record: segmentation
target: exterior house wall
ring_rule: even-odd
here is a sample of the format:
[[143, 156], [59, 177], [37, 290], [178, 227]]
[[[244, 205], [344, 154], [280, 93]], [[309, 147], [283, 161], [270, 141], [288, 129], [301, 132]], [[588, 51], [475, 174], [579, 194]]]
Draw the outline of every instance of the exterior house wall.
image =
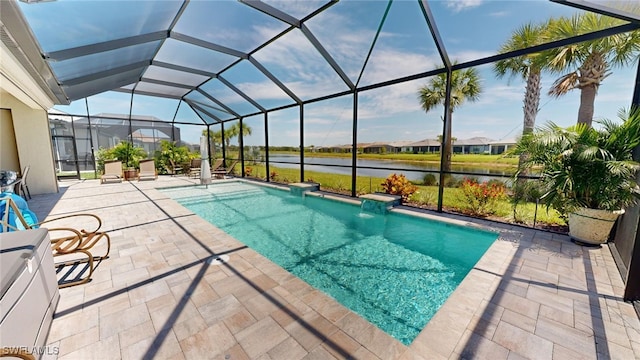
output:
[[[4, 43], [0, 41], [0, 96], [0, 106], [3, 110], [3, 122], [10, 117], [14, 132], [6, 131], [0, 132], [0, 142], [15, 144], [20, 171], [29, 164], [30, 168], [28, 182], [30, 194], [52, 193], [58, 191], [57, 181], [53, 161], [53, 154], [46, 110], [53, 106], [53, 101], [29, 74], [18, 59], [11, 52]], [[6, 160], [15, 162], [10, 166], [16, 166], [15, 160]], [[15, 154], [9, 155], [15, 159]]]
[[53, 155], [47, 113], [44, 109], [33, 109], [22, 102], [9, 93], [3, 92], [0, 97], [0, 107], [9, 111], [14, 131], [13, 134], [3, 131], [0, 137], [1, 142], [14, 142], [16, 146], [20, 170], [24, 169], [27, 164], [30, 168], [28, 181], [29, 189], [31, 194], [53, 193], [58, 191], [57, 180], [53, 163]]
[[0, 109], [0, 169], [5, 170], [10, 170], [20, 172], [20, 165], [14, 133], [12, 116], [11, 115], [11, 111], [7, 109]]

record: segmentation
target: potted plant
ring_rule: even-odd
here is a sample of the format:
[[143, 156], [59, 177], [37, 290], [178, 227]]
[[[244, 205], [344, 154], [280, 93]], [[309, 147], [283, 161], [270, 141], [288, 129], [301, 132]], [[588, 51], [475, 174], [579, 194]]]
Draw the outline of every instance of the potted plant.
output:
[[515, 150], [516, 154], [528, 153], [529, 157], [515, 176], [525, 169], [535, 173], [539, 171], [542, 188], [541, 200], [549, 207], [556, 209], [568, 219], [570, 236], [576, 241], [588, 244], [600, 244], [606, 242], [617, 217], [624, 212], [624, 208], [636, 203], [640, 194], [636, 176], [639, 166], [633, 159], [633, 151], [640, 143], [640, 111], [636, 109], [630, 112], [619, 111], [620, 123], [608, 120], [595, 121], [600, 125], [598, 129], [581, 124], [566, 128], [562, 128], [552, 123], [525, 136], [517, 143]]
[[126, 179], [128, 180], [136, 177], [136, 169], [139, 165], [139, 161], [147, 157], [147, 153], [143, 148], [135, 146], [127, 141], [123, 141], [109, 149], [100, 149], [98, 152], [98, 159], [100, 168], [104, 169], [103, 165], [105, 160], [110, 160], [114, 159], [122, 161], [123, 166], [123, 171]]

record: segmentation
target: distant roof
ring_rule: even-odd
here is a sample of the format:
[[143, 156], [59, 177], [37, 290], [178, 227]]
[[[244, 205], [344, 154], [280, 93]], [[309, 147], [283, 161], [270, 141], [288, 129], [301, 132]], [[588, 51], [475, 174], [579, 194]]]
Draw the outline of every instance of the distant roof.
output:
[[425, 139], [415, 142], [412, 143], [408, 146], [415, 146], [413, 147], [424, 146], [439, 146], [440, 144], [441, 143], [437, 140], [433, 139]]
[[518, 139], [514, 138], [507, 138], [509, 139], [505, 139], [493, 141], [489, 144], [495, 145], [504, 144], [516, 144], [518, 141]]
[[408, 141], [404, 140], [406, 141], [398, 141], [387, 143], [391, 146], [396, 147], [402, 147], [411, 146], [412, 143], [413, 145], [413, 141]]
[[453, 142], [455, 146], [456, 145], [458, 146], [469, 145], [487, 145], [494, 141], [493, 140], [485, 137], [472, 137], [474, 138], [464, 139], [459, 139]]

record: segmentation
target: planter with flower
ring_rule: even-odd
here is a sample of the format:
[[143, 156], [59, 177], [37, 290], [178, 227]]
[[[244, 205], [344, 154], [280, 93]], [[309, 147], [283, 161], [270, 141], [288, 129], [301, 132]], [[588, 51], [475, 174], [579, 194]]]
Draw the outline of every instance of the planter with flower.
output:
[[97, 158], [99, 169], [103, 171], [104, 169], [104, 160], [113, 160], [115, 159], [121, 161], [123, 165], [123, 171], [126, 180], [134, 179], [137, 175], [137, 169], [139, 166], [139, 161], [144, 159], [147, 157], [147, 153], [143, 148], [135, 146], [127, 141], [123, 141], [111, 148], [107, 149], [102, 148], [97, 151]]
[[619, 115], [621, 122], [607, 120], [595, 121], [599, 125], [597, 129], [580, 124], [566, 128], [562, 128], [552, 123], [522, 138], [518, 143], [515, 150], [516, 154], [528, 153], [529, 157], [523, 167], [534, 173], [539, 172], [542, 191], [541, 199], [547, 206], [555, 209], [568, 218], [570, 235], [575, 241], [595, 245], [605, 243], [618, 216], [623, 213], [625, 208], [636, 203], [640, 194], [636, 174], [640, 166], [633, 158], [633, 152], [640, 144], [640, 111], [634, 110], [630, 112], [620, 111]]

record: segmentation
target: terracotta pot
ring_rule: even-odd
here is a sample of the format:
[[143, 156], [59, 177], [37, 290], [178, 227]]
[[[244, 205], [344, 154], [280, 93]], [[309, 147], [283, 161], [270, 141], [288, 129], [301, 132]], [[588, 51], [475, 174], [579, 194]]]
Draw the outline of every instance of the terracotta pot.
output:
[[137, 170], [135, 169], [126, 169], [125, 168], [124, 173], [125, 180], [133, 180], [137, 178]]
[[575, 240], [583, 243], [597, 245], [606, 243], [613, 226], [618, 216], [624, 213], [625, 210], [613, 211], [585, 208], [579, 208], [569, 214], [569, 235]]

